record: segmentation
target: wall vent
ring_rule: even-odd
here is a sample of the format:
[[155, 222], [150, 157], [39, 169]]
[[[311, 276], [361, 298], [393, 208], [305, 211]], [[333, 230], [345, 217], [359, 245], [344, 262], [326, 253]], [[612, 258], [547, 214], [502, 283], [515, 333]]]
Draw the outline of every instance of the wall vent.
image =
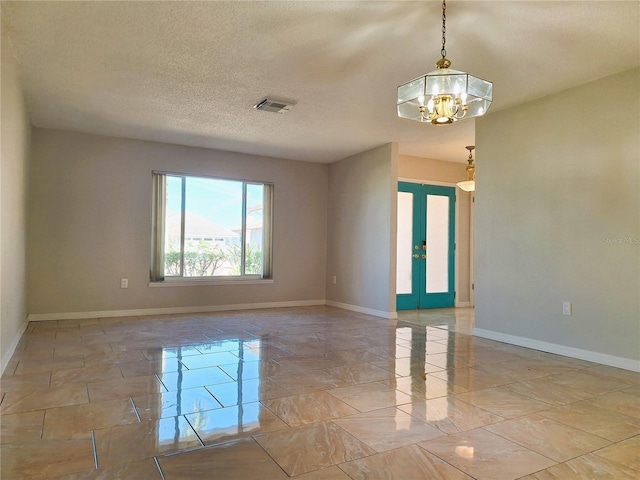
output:
[[284, 113], [290, 110], [293, 105], [293, 103], [280, 100], [276, 100], [265, 98], [254, 106], [255, 109], [274, 113]]

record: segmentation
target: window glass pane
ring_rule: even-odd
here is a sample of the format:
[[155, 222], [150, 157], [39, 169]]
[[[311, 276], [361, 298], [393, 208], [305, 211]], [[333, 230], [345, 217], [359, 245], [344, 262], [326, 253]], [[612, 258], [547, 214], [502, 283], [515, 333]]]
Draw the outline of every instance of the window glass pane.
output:
[[177, 276], [181, 275], [181, 257], [180, 253], [181, 245], [181, 214], [182, 192], [182, 177], [166, 176], [166, 198], [165, 221], [165, 265], [164, 272], [165, 276]]
[[426, 293], [440, 293], [449, 291], [449, 272], [448, 268], [449, 250], [449, 197], [438, 195], [427, 195], [426, 224]]
[[239, 256], [242, 234], [242, 182], [194, 177], [186, 177], [184, 264], [184, 277], [191, 277], [240, 275]]
[[246, 226], [245, 269], [245, 274], [250, 275], [257, 274], [261, 274], [263, 269], [263, 240], [264, 218], [264, 186], [257, 184], [247, 184]]

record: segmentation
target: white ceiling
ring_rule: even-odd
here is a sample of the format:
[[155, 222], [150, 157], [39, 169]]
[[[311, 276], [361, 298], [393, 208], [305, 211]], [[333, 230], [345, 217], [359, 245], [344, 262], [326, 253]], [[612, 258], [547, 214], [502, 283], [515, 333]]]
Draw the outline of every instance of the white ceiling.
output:
[[[100, 2], [2, 2], [2, 34], [8, 34], [15, 53], [32, 123], [36, 126], [196, 146], [316, 162], [331, 162], [388, 142], [398, 142], [401, 154], [464, 162], [467, 156], [466, 145], [474, 144], [474, 120], [466, 120], [441, 128], [396, 117], [396, 86], [434, 69], [441, 49], [441, 3], [437, 1], [322, 1]], [[494, 82], [494, 101], [490, 113], [640, 65], [640, 1], [461, 1], [449, 0], [447, 7], [447, 55], [454, 67]], [[290, 112], [282, 115], [256, 111], [251, 107], [265, 96], [297, 102]], [[602, 92], [612, 96], [612, 107], [624, 108], [623, 99], [615, 99], [615, 92]], [[562, 123], [560, 110], [552, 122]]]

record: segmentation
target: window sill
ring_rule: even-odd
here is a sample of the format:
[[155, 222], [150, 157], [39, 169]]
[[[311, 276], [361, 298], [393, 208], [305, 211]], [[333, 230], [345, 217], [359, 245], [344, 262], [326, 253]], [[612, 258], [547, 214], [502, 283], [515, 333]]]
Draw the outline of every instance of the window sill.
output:
[[244, 285], [274, 284], [274, 280], [270, 279], [253, 278], [235, 279], [223, 278], [218, 280], [208, 279], [174, 279], [157, 282], [149, 282], [148, 286], [151, 288], [176, 287], [210, 286]]

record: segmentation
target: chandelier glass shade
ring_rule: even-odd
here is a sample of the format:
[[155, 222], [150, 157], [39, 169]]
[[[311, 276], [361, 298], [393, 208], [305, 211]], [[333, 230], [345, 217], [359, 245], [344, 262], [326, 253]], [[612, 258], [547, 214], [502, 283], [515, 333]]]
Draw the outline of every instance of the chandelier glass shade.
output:
[[457, 186], [462, 190], [466, 192], [475, 192], [475, 180], [468, 180], [461, 182], [457, 183]]
[[436, 64], [435, 70], [399, 86], [397, 92], [397, 116], [421, 122], [429, 122], [436, 125], [443, 125], [450, 124], [462, 118], [469, 118], [484, 115], [492, 102], [492, 83], [467, 73], [451, 69], [451, 62], [445, 57], [446, 53], [445, 47], [446, 17], [446, 2], [443, 2], [442, 57]]

